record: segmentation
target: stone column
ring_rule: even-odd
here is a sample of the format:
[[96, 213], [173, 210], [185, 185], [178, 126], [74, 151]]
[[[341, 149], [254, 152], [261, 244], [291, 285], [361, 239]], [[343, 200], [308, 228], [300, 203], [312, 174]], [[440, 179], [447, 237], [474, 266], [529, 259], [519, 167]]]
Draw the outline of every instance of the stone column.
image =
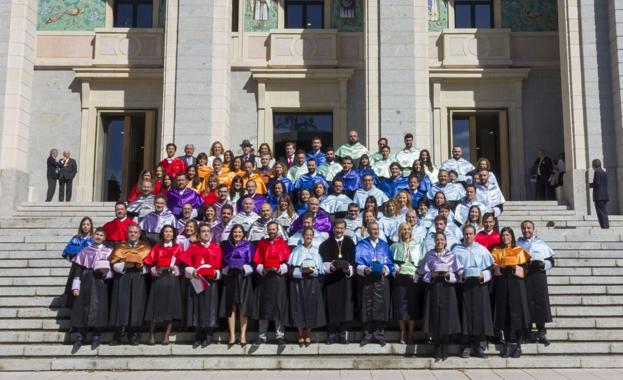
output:
[[584, 108], [584, 92], [582, 78], [582, 59], [580, 17], [578, 0], [559, 0], [558, 5], [561, 73], [564, 133], [566, 161], [566, 172], [564, 180], [563, 198], [579, 213], [587, 213], [589, 208], [587, 188], [587, 151]]
[[[0, 90], [3, 94], [4, 103], [0, 105], [3, 109], [0, 127], [0, 190], [3, 200], [0, 204], [0, 212], [4, 214], [11, 212], [16, 206], [27, 200], [29, 179], [28, 168], [28, 145], [30, 126], [31, 101], [33, 77], [33, 69], [36, 29], [36, 0], [13, 0], [0, 5], [0, 17], [8, 15], [7, 6], [10, 10], [10, 17], [7, 21], [9, 29], [7, 56], [0, 56], [2, 60], [6, 59], [6, 66], [0, 73], [6, 75], [3, 86]], [[6, 36], [6, 24], [1, 24], [0, 29], [0, 36]]]
[[[609, 8], [608, 11], [609, 19], [610, 39], [610, 57], [612, 96], [612, 123], [616, 154], [616, 165], [607, 165], [614, 169], [609, 172], [610, 184], [612, 187], [612, 182], [616, 182], [615, 193], [618, 199], [614, 199], [611, 195], [611, 207], [615, 208], [619, 212], [623, 212], [623, 98], [621, 92], [623, 89], [623, 63], [621, 57], [623, 57], [623, 1], [620, 0], [608, 1]], [[616, 181], [613, 181], [613, 170], [616, 174]]]
[[172, 141], [174, 137], [175, 125], [176, 84], [177, 78], [176, 72], [177, 64], [178, 14], [179, 0], [168, 0], [166, 6], [165, 28], [164, 51], [163, 86], [162, 119], [162, 129], [160, 135], [160, 152], [159, 157], [164, 155], [165, 146], [168, 141]]
[[368, 0], [365, 16], [365, 59], [366, 81], [365, 85], [366, 89], [366, 115], [367, 135], [365, 139], [366, 145], [373, 150], [375, 143], [380, 136], [380, 99], [379, 95], [380, 85], [379, 81], [380, 77], [379, 66], [379, 42], [379, 4], [380, 0]]

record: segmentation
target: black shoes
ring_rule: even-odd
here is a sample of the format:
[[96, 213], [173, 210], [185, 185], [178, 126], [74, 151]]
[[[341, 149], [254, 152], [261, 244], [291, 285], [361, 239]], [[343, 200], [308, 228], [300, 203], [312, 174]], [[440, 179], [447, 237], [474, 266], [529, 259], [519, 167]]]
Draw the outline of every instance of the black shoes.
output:
[[276, 344], [279, 346], [285, 346], [285, 339], [282, 337], [280, 337], [276, 339]]
[[537, 335], [537, 342], [542, 344], [546, 347], [550, 345], [550, 342], [547, 337], [545, 331], [539, 331]]
[[360, 346], [362, 347], [372, 342], [372, 336], [370, 335], [365, 334], [361, 340], [360, 342]]
[[520, 358], [521, 356], [522, 351], [521, 346], [520, 344], [511, 344], [511, 355], [510, 353], [511, 358]]
[[464, 347], [461, 354], [461, 358], [469, 358], [471, 354], [471, 348], [469, 347]]
[[93, 337], [92, 339], [91, 348], [92, 350], [96, 350], [100, 345], [100, 337]]

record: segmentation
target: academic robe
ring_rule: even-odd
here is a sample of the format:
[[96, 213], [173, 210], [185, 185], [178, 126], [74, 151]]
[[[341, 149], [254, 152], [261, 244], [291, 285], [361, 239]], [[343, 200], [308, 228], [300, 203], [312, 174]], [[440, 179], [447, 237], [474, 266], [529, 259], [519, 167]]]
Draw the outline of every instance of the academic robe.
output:
[[[298, 232], [291, 234], [287, 240], [287, 245], [293, 248], [303, 243], [304, 239], [302, 230], [299, 230]], [[314, 236], [312, 241], [312, 245], [317, 248], [329, 237], [329, 233], [316, 230], [314, 230]]]
[[468, 161], [461, 157], [457, 160], [453, 158], [448, 159], [442, 163], [441, 169], [448, 171], [453, 170], [457, 172], [458, 176], [458, 182], [466, 182], [468, 174], [475, 170], [475, 167]]
[[398, 233], [399, 235], [399, 225], [405, 221], [405, 217], [403, 214], [399, 214], [393, 217], [389, 216], [385, 216], [385, 215], [378, 220], [379, 225], [382, 230], [388, 241], [395, 242], [399, 240]]
[[500, 244], [500, 235], [498, 231], [492, 230], [488, 232], [484, 230], [477, 233], [475, 237], [475, 241], [482, 245], [486, 248], [491, 252], [494, 248]]
[[362, 220], [359, 218], [351, 219], [345, 216], [344, 220], [346, 224], [346, 228], [345, 235], [350, 237], [356, 242], [354, 238], [355, 234], [361, 229], [362, 225]]
[[315, 184], [320, 183], [328, 190], [329, 186], [324, 176], [316, 172], [312, 175], [308, 173], [301, 175], [294, 183], [293, 188], [296, 192], [304, 189], [311, 190]]
[[202, 206], [204, 202], [200, 195], [192, 189], [186, 188], [180, 191], [179, 189], [175, 188], [170, 190], [167, 194], [167, 207], [171, 212], [174, 215], [178, 216], [182, 214], [182, 208], [184, 204], [189, 203], [193, 209], [197, 209]]
[[412, 198], [412, 205], [413, 209], [418, 209], [419, 203], [422, 199], [427, 198], [427, 193], [419, 190], [415, 191], [417, 192], [409, 191]]
[[403, 169], [403, 175], [405, 174], [410, 175], [412, 165], [415, 160], [419, 158], [420, 153], [419, 149], [413, 147], [409, 149], [404, 148], [398, 152], [395, 156], [395, 161], [400, 164]]
[[[83, 249], [93, 245], [93, 240], [91, 235], [84, 236], [76, 235], [70, 239], [62, 253], [62, 257], [70, 261]], [[76, 268], [73, 264], [69, 271], [63, 295], [61, 297], [61, 308], [71, 308], [75, 297], [72, 294], [72, 289], [71, 289], [73, 280], [76, 276]]]
[[165, 158], [160, 162], [158, 166], [161, 166], [167, 174], [174, 178], [178, 175], [177, 174], [185, 172], [187, 168], [186, 163], [181, 158], [175, 157], [171, 159]]
[[241, 224], [245, 232], [248, 232], [251, 226], [254, 222], [260, 218], [258, 214], [252, 211], [248, 215], [244, 212], [240, 212], [234, 216], [234, 217], [231, 222], [232, 227], [236, 224]]
[[275, 216], [276, 216], [274, 219], [286, 232], [290, 227], [296, 220], [299, 216], [299, 215], [295, 213], [291, 216], [289, 215], [288, 211], [284, 211], [282, 212], [276, 211], [274, 215]]
[[[428, 251], [424, 257], [420, 269], [421, 277], [424, 282], [428, 284], [426, 290], [424, 308], [423, 331], [433, 338], [434, 342], [439, 342], [442, 338], [461, 333], [461, 323], [459, 317], [459, 311], [455, 287], [457, 280], [457, 273], [463, 269], [462, 265], [454, 253], [446, 248], [439, 256], [435, 250]], [[447, 279], [443, 276], [432, 277], [432, 273], [436, 271], [437, 265], [448, 265], [449, 278]]]
[[401, 190], [408, 189], [408, 179], [400, 176], [393, 178], [388, 178], [381, 180], [381, 184], [379, 186], [379, 190], [383, 191], [389, 198], [394, 198]]
[[512, 248], [502, 248], [498, 247], [493, 249], [492, 254], [496, 266], [506, 266], [500, 270], [501, 274], [494, 277], [493, 289], [494, 293], [494, 326], [496, 330], [502, 330], [509, 328], [515, 331], [528, 329], [530, 326], [530, 315], [525, 284], [525, 280], [520, 278], [515, 275], [515, 266], [522, 266], [526, 269], [531, 257], [520, 245]]
[[223, 271], [222, 291], [220, 303], [220, 310], [219, 314], [221, 318], [225, 318], [229, 316], [234, 309], [238, 307], [242, 315], [248, 317], [252, 315], [254, 299], [253, 272], [252, 263], [253, 265], [254, 246], [249, 242], [244, 240], [235, 245], [229, 240], [225, 240], [223, 244], [221, 267]]
[[345, 194], [341, 193], [342, 194], [332, 194], [328, 196], [320, 203], [320, 207], [324, 210], [329, 214], [344, 213], [348, 211], [348, 205], [354, 201]]
[[[287, 262], [291, 276], [289, 283], [289, 325], [293, 327], [302, 328], [318, 328], [326, 325], [325, 307], [322, 282], [322, 278], [324, 274], [323, 263], [317, 247], [312, 246], [308, 249], [303, 244], [299, 244], [293, 250]], [[302, 270], [306, 267], [313, 268], [313, 272], [309, 274], [304, 274]]]
[[220, 243], [228, 238], [230, 232], [233, 225], [232, 221], [225, 223], [221, 221], [215, 225], [212, 229], [212, 241], [216, 243]]
[[[356, 258], [355, 260], [359, 277], [357, 281], [358, 291], [358, 306], [360, 314], [360, 319], [363, 323], [375, 321], [381, 321], [385, 322], [389, 320], [391, 311], [390, 282], [388, 275], [394, 272], [394, 268], [390, 250], [388, 245], [385, 241], [378, 239], [375, 248], [368, 237], [356, 244]], [[371, 272], [365, 275], [365, 267], [371, 268], [378, 263], [384, 267], [384, 272]]]
[[290, 255], [290, 249], [285, 241], [282, 238], [278, 237], [273, 240], [264, 239], [258, 242], [253, 258], [253, 262], [258, 272], [257, 285], [255, 289], [253, 312], [253, 319], [275, 321], [280, 321], [287, 325], [289, 321], [288, 300], [287, 292], [286, 275], [279, 272], [280, 265], [286, 263]]
[[258, 193], [253, 194], [252, 196], [248, 195], [248, 194], [242, 197], [237, 201], [236, 206], [238, 210], [242, 210], [242, 203], [245, 198], [249, 198], [249, 197], [253, 200], [254, 204], [254, 207], [253, 212], [259, 214], [261, 207], [262, 204], [267, 203], [267, 199], [265, 196]]
[[205, 205], [213, 205], [220, 200], [215, 189], [207, 192], [203, 192], [202, 197], [204, 206]]
[[319, 166], [317, 170], [319, 174], [323, 176], [329, 183], [334, 179], [336, 174], [342, 171], [342, 166], [338, 163], [336, 161], [332, 161], [331, 163], [326, 162]]
[[285, 191], [286, 194], [290, 194], [292, 192], [293, 186], [292, 182], [285, 176], [278, 178], [271, 178], [268, 185], [268, 191], [270, 195], [272, 192], [273, 187], [276, 182], [280, 182], [284, 185]]
[[139, 222], [143, 218], [150, 213], [155, 211], [155, 204], [154, 206], [155, 196], [151, 194], [146, 196], [142, 194], [128, 204], [127, 208], [128, 214], [135, 215], [137, 216]]
[[[457, 257], [461, 263], [463, 267], [459, 274], [459, 282], [457, 288], [457, 293], [462, 324], [462, 335], [467, 336], [485, 337], [494, 335], [490, 297], [489, 290], [489, 282], [492, 278], [493, 258], [490, 252], [483, 246], [476, 242], [470, 245], [458, 245], [454, 247], [453, 252]], [[483, 277], [482, 282], [479, 276], [482, 274]]]
[[348, 143], [341, 146], [335, 151], [336, 156], [342, 158], [349, 156], [354, 160], [359, 160], [363, 154], [368, 154], [368, 150], [365, 146], [358, 142], [352, 144]]
[[159, 240], [159, 234], [162, 228], [167, 225], [173, 226], [175, 229], [177, 225], [176, 217], [166, 208], [159, 213], [155, 211], [147, 215], [140, 221], [139, 225], [141, 228], [146, 239], [150, 244], [155, 245]]
[[485, 205], [480, 202], [476, 200], [470, 202], [466, 199], [463, 199], [462, 202], [457, 205], [454, 212], [454, 219], [457, 223], [461, 225], [461, 226], [465, 224], [468, 219], [469, 215], [469, 211], [473, 206], [477, 206], [480, 210], [482, 216], [487, 210]]
[[[430, 175], [424, 175], [420, 180], [419, 182], [418, 191], [424, 193], [424, 194], [428, 194], [433, 185], [433, 184], [429, 176]], [[416, 207], [415, 205], [414, 208]]]
[[320, 150], [316, 151], [311, 151], [307, 153], [306, 157], [306, 161], [307, 161], [312, 158], [316, 160], [317, 166], [318, 167], [325, 163], [326, 161], [326, 154]]
[[243, 186], [246, 190], [246, 186], [247, 182], [252, 181], [256, 183], [256, 194], [262, 195], [266, 195], [268, 193], [266, 184], [262, 176], [259, 172], [254, 172], [250, 177], [245, 174], [242, 178], [243, 180]]
[[290, 182], [294, 184], [300, 177], [308, 172], [307, 166], [305, 164], [300, 166], [297, 165], [293, 166], [288, 170], [287, 174], [287, 178], [288, 178]]
[[203, 187], [206, 188], [206, 184], [205, 179], [210, 176], [213, 173], [214, 169], [210, 166], [206, 165], [201, 167], [197, 166], [197, 176], [201, 179], [203, 183]]
[[445, 195], [448, 202], [457, 202], [461, 200], [465, 195], [465, 190], [463, 186], [459, 184], [453, 183], [448, 182], [447, 184], [443, 185], [439, 183], [434, 183], [427, 193], [428, 199], [433, 200], [436, 193], [439, 192], [443, 192]]
[[476, 194], [477, 200], [485, 206], [486, 212], [493, 212], [497, 218], [501, 213], [503, 204], [505, 203], [505, 199], [500, 188], [496, 185], [490, 182], [486, 185], [479, 183], [476, 186]]
[[151, 286], [145, 311], [145, 320], [159, 322], [177, 320], [181, 320], [182, 314], [182, 306], [180, 286], [180, 282], [176, 276], [176, 272], [179, 273], [179, 263], [177, 262], [183, 251], [182, 247], [177, 244], [166, 243], [153, 246], [143, 262], [146, 266], [154, 267], [151, 272], [153, 279]]
[[131, 248], [127, 241], [121, 241], [113, 251], [110, 257], [111, 266], [118, 263], [124, 263], [124, 267], [123, 273], [114, 272], [113, 277], [113, 285], [110, 306], [109, 326], [119, 328], [124, 327], [139, 328], [143, 325], [145, 305], [147, 298], [147, 293], [146, 282], [143, 271], [143, 260], [149, 253], [151, 247], [146, 243], [141, 241], [137, 242]]
[[[325, 232], [332, 232], [332, 227], [330, 215], [323, 209], [319, 209], [314, 217], [313, 228], [318, 231]], [[301, 216], [290, 226], [290, 234], [296, 233], [303, 228], [303, 216]]]
[[[356, 169], [354, 169], [359, 176], [361, 180], [362, 181], [363, 181], [363, 177], [367, 175], [371, 175], [373, 177], [374, 185], [377, 186], [380, 184], [380, 180], [374, 170], [371, 166], [366, 166], [368, 167], [359, 167]], [[360, 188], [362, 185], [361, 183]]]
[[222, 254], [221, 247], [215, 243], [205, 243], [197, 241], [191, 244], [189, 248], [180, 255], [180, 261], [192, 269], [198, 270], [202, 266], [209, 265], [215, 271], [213, 278], [200, 273], [201, 279], [209, 286], [201, 292], [197, 293], [192, 285], [188, 286], [187, 292], [186, 313], [187, 318], [186, 325], [192, 327], [201, 329], [217, 327], [219, 320], [219, 313], [220, 273]]
[[371, 166], [377, 176], [382, 178], [390, 178], [391, 175], [390, 170], [390, 165], [395, 161], [391, 158], [387, 158], [389, 159], [383, 160], [375, 161]]
[[127, 240], [127, 228], [131, 225], [136, 225], [137, 223], [129, 217], [124, 217], [125, 218], [121, 219], [116, 218], [108, 222], [103, 225], [106, 235], [106, 240], [112, 242], [118, 242], [122, 241]]
[[[423, 242], [425, 251], [427, 252], [434, 249], [435, 245], [435, 237], [436, 231], [433, 225], [430, 230], [427, 234]], [[447, 226], [444, 232], [445, 237], [446, 235], [446, 240], [448, 249], [452, 249], [456, 245], [461, 243], [454, 233]]]
[[232, 206], [233, 210], [233, 215], [236, 215], [237, 205], [228, 198], [229, 199], [227, 199], [223, 201], [219, 200], [212, 205], [215, 207], [216, 213], [216, 219], [219, 223], [221, 221], [221, 217], [222, 211], [223, 206], [228, 205]]
[[[344, 236], [342, 240], [338, 242], [332, 234], [319, 246], [319, 253], [324, 264], [325, 273], [323, 278], [324, 282], [327, 315], [327, 324], [338, 324], [352, 321], [354, 317], [355, 300], [353, 270], [355, 263], [355, 244], [349, 237]], [[347, 272], [340, 270], [330, 271], [331, 264], [337, 260], [343, 260], [349, 263], [349, 268]]]
[[344, 192], [351, 196], [359, 189], [361, 188], [362, 184], [362, 177], [356, 170], [352, 169], [345, 174], [343, 170], [335, 174], [334, 179], [342, 179], [344, 186]]
[[383, 205], [389, 199], [387, 195], [376, 187], [372, 186], [371, 190], [366, 190], [362, 188], [356, 191], [354, 196], [353, 201], [359, 205], [360, 209], [364, 209], [366, 200], [369, 196], [373, 196], [377, 201], [379, 207]]
[[424, 251], [422, 245], [413, 241], [406, 243], [399, 241], [391, 245], [390, 249], [395, 268], [395, 277], [392, 284], [392, 320], [420, 320], [422, 315], [422, 306], [425, 290], [425, 286], [423, 282], [418, 281], [417, 273], [420, 263], [424, 256]]
[[[267, 227], [268, 223], [272, 221], [272, 219], [265, 220], [262, 218], [258, 218], [250, 227], [247, 236], [246, 240], [253, 242], [256, 242], [263, 239], [268, 237]], [[286, 241], [288, 237], [283, 228], [279, 225], [278, 231], [278, 235]]]
[[530, 240], [520, 237], [516, 243], [529, 253], [531, 257], [529, 268], [525, 279], [527, 298], [530, 314], [530, 322], [538, 325], [542, 325], [546, 323], [552, 322], [552, 316], [548, 288], [547, 271], [554, 266], [554, 252], [543, 240], [534, 235]]
[[71, 311], [70, 324], [71, 328], [78, 329], [92, 328], [101, 329], [108, 326], [108, 320], [109, 304], [108, 300], [109, 290], [109, 284], [112, 277], [110, 270], [106, 272], [94, 269], [97, 264], [103, 262], [107, 263], [112, 250], [103, 244], [84, 247], [72, 260], [73, 266], [75, 266], [72, 289], [79, 289], [80, 293], [74, 300]]

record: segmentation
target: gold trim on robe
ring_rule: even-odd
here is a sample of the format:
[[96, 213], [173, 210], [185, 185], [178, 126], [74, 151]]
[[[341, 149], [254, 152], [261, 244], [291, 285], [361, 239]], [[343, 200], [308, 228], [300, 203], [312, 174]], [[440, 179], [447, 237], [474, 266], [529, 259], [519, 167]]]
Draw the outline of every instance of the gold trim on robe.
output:
[[530, 254], [526, 251], [520, 246], [518, 246], [511, 248], [499, 248], [497, 247], [493, 249], [492, 254], [494, 261], [496, 265], [507, 266], [511, 266], [522, 265], [530, 261]]
[[118, 262], [132, 263], [139, 267], [143, 265], [143, 260], [149, 253], [151, 248], [150, 245], [144, 242], [140, 241], [135, 248], [130, 248], [127, 241], [121, 241], [113, 251], [109, 259], [112, 265]]

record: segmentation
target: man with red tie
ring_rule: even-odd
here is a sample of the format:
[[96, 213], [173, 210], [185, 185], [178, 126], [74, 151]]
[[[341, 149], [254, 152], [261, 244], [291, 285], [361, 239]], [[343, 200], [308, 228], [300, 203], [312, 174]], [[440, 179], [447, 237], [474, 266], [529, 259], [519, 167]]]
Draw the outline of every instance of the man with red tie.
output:
[[295, 155], [296, 149], [296, 145], [291, 142], [287, 142], [285, 146], [286, 155], [283, 159], [287, 164], [288, 169], [295, 165], [296, 159]]
[[174, 156], [177, 149], [176, 145], [173, 143], [168, 143], [166, 146], [167, 157], [162, 160], [159, 164], [165, 171], [168, 174], [174, 178], [179, 174], [186, 171], [186, 163], [181, 158]]

